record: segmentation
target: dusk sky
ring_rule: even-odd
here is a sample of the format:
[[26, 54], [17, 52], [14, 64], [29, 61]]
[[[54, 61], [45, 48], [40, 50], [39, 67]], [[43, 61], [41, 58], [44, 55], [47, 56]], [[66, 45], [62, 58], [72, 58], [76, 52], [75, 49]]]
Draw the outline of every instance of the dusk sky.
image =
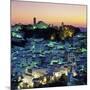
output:
[[62, 21], [66, 24], [71, 25], [82, 27], [86, 27], [86, 6], [84, 5], [77, 5], [61, 4], [47, 3], [33, 2], [17, 1], [11, 1], [11, 23], [14, 24], [18, 23], [27, 24], [32, 24], [33, 22], [33, 17], [36, 17], [37, 19], [37, 21], [43, 21], [48, 24], [60, 25]]

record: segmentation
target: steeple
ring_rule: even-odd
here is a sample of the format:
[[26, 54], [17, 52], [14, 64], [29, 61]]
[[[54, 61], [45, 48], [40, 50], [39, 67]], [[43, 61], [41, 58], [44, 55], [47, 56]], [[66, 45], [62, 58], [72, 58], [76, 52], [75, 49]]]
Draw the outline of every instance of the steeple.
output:
[[61, 27], [63, 31], [64, 29], [64, 22], [61, 22]]
[[36, 17], [34, 17], [33, 19], [33, 23], [35, 26], [36, 22]]

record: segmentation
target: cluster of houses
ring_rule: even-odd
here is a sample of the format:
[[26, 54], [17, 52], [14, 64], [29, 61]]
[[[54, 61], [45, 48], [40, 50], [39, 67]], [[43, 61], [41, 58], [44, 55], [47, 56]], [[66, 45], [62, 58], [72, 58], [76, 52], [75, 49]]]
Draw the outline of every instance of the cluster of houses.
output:
[[16, 44], [17, 46], [17, 44], [22, 45], [23, 44], [24, 45], [26, 41], [26, 38], [42, 38], [52, 40], [65, 40], [65, 39], [73, 37], [77, 32], [80, 32], [80, 29], [71, 25], [64, 25], [64, 23], [62, 22], [60, 27], [54, 26], [52, 24], [52, 26], [45, 23], [46, 22], [40, 21], [36, 22], [36, 18], [34, 18], [33, 23], [33, 25], [30, 24], [26, 25], [21, 24], [17, 24], [13, 26], [11, 26], [11, 32], [12, 44]]

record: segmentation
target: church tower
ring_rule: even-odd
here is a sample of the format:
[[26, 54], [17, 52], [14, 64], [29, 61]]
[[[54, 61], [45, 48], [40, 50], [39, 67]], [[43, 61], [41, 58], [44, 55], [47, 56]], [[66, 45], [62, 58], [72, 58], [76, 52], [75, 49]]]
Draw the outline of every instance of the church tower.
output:
[[34, 17], [33, 19], [33, 23], [35, 26], [36, 22], [36, 17]]

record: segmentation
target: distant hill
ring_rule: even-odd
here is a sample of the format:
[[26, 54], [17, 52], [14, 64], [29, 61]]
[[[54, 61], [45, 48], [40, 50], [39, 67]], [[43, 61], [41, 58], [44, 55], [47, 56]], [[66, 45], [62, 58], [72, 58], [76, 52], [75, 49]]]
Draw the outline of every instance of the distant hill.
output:
[[83, 32], [87, 32], [87, 28], [81, 27], [80, 26], [80, 31]]

